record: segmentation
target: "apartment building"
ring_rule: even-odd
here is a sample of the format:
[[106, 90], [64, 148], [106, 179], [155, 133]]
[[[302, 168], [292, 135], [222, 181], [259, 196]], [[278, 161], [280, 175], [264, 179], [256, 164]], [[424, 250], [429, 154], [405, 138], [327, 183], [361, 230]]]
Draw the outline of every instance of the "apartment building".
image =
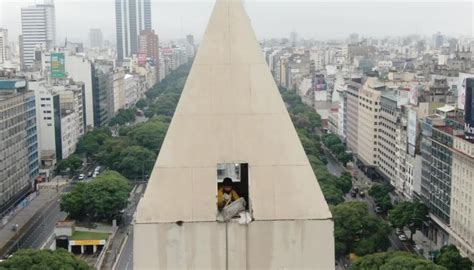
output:
[[357, 137], [357, 158], [362, 163], [364, 171], [366, 172], [369, 177], [374, 177], [378, 174], [375, 170], [378, 165], [379, 145], [380, 121], [379, 117], [380, 113], [380, 100], [382, 95], [382, 91], [386, 89], [384, 84], [380, 82], [374, 77], [368, 77], [367, 80], [359, 92], [358, 105], [357, 126], [358, 130]]
[[0, 212], [2, 213], [6, 211], [33, 189], [34, 180], [38, 175], [39, 171], [38, 152], [38, 137], [37, 133], [34, 92], [28, 90], [27, 80], [23, 79], [0, 79]]
[[348, 85], [347, 85], [345, 102], [347, 109], [345, 109], [346, 116], [344, 117], [346, 121], [346, 129], [347, 141], [346, 139], [348, 149], [357, 155], [358, 149], [358, 119], [359, 97], [359, 92], [362, 87], [362, 78], [352, 78]]
[[30, 81], [30, 87], [35, 93], [37, 103], [36, 108], [40, 138], [40, 152], [43, 165], [43, 157], [49, 160], [51, 153], [54, 153], [56, 160], [65, 159], [75, 152], [77, 143], [85, 131], [84, 92], [84, 84], [71, 81], [65, 81], [49, 83], [46, 80]]
[[454, 136], [453, 145], [452, 165], [451, 198], [450, 221], [452, 232], [450, 235], [450, 242], [456, 245], [462, 254], [474, 260], [474, 176], [474, 140], [468, 140], [462, 136]]

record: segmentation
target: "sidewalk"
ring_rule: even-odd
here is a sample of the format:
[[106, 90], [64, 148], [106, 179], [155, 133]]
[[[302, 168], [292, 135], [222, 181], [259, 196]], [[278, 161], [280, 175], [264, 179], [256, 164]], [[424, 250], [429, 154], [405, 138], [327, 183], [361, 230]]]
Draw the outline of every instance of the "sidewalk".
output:
[[[416, 231], [416, 232], [413, 236], [413, 241], [414, 241], [416, 245], [420, 246], [423, 250], [419, 254], [424, 256], [426, 258], [431, 260], [430, 255], [432, 251], [438, 250], [442, 248], [441, 244], [437, 244], [432, 241], [428, 238], [420, 231]], [[406, 230], [406, 235], [409, 236], [411, 232], [407, 231]]]
[[[18, 211], [0, 230], [0, 254], [1, 254], [14, 243], [27, 227], [26, 225], [34, 218], [48, 205], [53, 201], [58, 199], [58, 198], [61, 193], [53, 189], [44, 189], [39, 192], [36, 198], [31, 201], [26, 207]], [[12, 228], [18, 224], [17, 230], [16, 231]]]

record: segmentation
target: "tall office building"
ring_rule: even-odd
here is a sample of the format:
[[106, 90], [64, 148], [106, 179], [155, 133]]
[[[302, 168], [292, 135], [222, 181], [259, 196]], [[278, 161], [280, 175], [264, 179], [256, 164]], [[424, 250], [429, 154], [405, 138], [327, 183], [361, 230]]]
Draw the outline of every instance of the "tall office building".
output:
[[98, 48], [102, 47], [103, 39], [103, 35], [101, 29], [90, 29], [89, 32], [89, 37], [90, 47], [93, 48]]
[[8, 44], [8, 33], [7, 29], [1, 28], [0, 29], [0, 64], [2, 64], [7, 58], [8, 52], [7, 54]]
[[55, 9], [53, 0], [45, 0], [43, 4], [37, 4], [33, 6], [27, 7], [21, 9], [22, 31], [21, 49], [22, 53], [22, 69], [32, 67], [35, 61], [35, 49], [37, 46], [41, 46], [47, 49], [53, 48], [55, 44], [56, 34], [56, 30]]
[[140, 32], [139, 43], [139, 53], [142, 54], [147, 55], [145, 56], [152, 59], [156, 62], [155, 63], [158, 61], [159, 57], [159, 39], [157, 34], [155, 34], [155, 31], [150, 29], [145, 29]]
[[39, 170], [37, 133], [35, 103], [34, 93], [28, 90], [26, 79], [0, 79], [0, 122], [0, 137], [2, 140], [0, 143], [0, 212], [2, 213], [14, 205], [16, 201], [28, 193], [32, 189], [34, 180], [38, 174]]
[[106, 125], [111, 118], [113, 117], [114, 113], [113, 79], [113, 63], [106, 60], [96, 60], [93, 65], [92, 72], [92, 85], [93, 103], [93, 107], [94, 127], [100, 127]]
[[139, 52], [139, 32], [145, 29], [151, 29], [151, 5], [150, 0], [115, 0], [116, 28], [117, 52], [117, 58], [120, 63], [123, 59]]

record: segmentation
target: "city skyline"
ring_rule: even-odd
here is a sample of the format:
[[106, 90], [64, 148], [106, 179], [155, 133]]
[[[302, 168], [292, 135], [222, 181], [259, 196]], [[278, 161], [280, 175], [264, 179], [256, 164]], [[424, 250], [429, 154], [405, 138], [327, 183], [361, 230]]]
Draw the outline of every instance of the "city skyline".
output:
[[[355, 32], [363, 36], [381, 37], [386, 36], [398, 36], [411, 34], [430, 35], [439, 31], [446, 35], [459, 36], [472, 36], [473, 30], [473, 3], [466, 1], [444, 2], [420, 2], [412, 3], [404, 1], [361, 2], [347, 1], [324, 2], [318, 1], [291, 2], [285, 1], [254, 1], [244, 2], [259, 39], [286, 37], [293, 31], [298, 32], [300, 38], [321, 40], [332, 39], [342, 39]], [[115, 9], [113, 0], [91, 1], [78, 1], [56, 0], [57, 41], [61, 43], [65, 39], [87, 43], [89, 28], [98, 28], [102, 30], [104, 35], [104, 39], [115, 43]], [[210, 14], [214, 1], [205, 1], [151, 1], [152, 27], [164, 40], [177, 39], [189, 34], [194, 34], [199, 42], [207, 23], [206, 19]], [[20, 9], [36, 3], [32, 0], [13, 1], [9, 0], [0, 4], [1, 21], [0, 25], [9, 30], [10, 40], [17, 42], [21, 30]], [[387, 10], [392, 14], [401, 14], [387, 19]], [[81, 21], [84, 14], [88, 15], [87, 20]], [[432, 16], [438, 14], [442, 10], [444, 16]], [[342, 2], [345, 8], [340, 8]]]

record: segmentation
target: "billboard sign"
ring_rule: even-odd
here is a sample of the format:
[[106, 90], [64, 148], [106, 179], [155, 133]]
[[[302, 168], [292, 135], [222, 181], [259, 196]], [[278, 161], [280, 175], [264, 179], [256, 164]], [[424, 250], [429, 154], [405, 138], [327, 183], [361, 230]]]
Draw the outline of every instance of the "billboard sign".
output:
[[463, 109], [465, 108], [466, 94], [466, 80], [469, 78], [474, 78], [474, 74], [460, 73], [459, 72], [458, 81], [456, 85], [457, 93], [456, 92], [457, 98], [457, 104], [459, 109]]
[[55, 53], [51, 53], [51, 77], [54, 78], [64, 78], [65, 76], [65, 58], [64, 53], [53, 52]]
[[465, 94], [465, 102], [464, 106], [465, 118], [465, 128], [464, 132], [466, 137], [469, 138], [474, 138], [474, 78], [467, 78], [465, 81]]

